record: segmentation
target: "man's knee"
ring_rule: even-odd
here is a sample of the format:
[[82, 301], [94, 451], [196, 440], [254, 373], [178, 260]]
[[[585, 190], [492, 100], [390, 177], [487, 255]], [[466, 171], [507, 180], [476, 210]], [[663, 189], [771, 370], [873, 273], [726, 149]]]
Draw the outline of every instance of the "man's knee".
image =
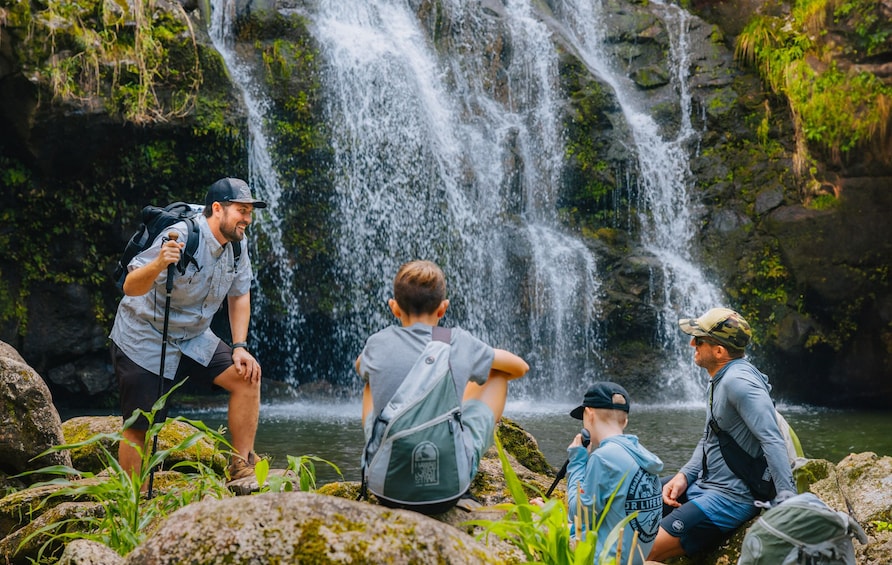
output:
[[662, 527], [660, 527], [656, 538], [648, 556], [648, 560], [653, 561], [662, 561], [674, 557], [684, 555], [685, 551], [682, 546], [680, 538], [674, 536], [668, 532]]
[[235, 365], [232, 365], [213, 380], [214, 384], [221, 387], [231, 394], [238, 394], [244, 396], [260, 396], [260, 382], [247, 380], [239, 375]]

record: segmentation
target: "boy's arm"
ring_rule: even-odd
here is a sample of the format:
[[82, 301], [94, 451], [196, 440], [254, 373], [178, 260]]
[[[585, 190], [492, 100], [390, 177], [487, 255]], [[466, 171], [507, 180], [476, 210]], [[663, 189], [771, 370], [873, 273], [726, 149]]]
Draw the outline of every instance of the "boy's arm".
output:
[[[373, 410], [373, 402], [369, 383], [366, 381], [364, 385], [362, 403], [362, 408], [361, 422], [364, 427], [367, 415]], [[355, 371], [361, 376], [360, 368], [361, 362], [361, 355], [357, 357], [355, 364]]]
[[373, 402], [369, 383], [365, 383], [363, 391], [362, 408], [362, 414], [361, 421], [363, 428], [365, 425], [366, 417], [372, 411], [373, 407]]
[[520, 357], [508, 351], [494, 348], [494, 357], [490, 371], [490, 376], [501, 376], [509, 380], [519, 378], [523, 376], [528, 372], [529, 368], [528, 364]]

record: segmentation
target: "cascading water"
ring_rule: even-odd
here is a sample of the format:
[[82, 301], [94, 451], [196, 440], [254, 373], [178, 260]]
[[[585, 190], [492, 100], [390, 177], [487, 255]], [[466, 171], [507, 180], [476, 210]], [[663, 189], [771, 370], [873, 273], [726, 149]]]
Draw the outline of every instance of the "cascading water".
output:
[[655, 303], [662, 304], [660, 315], [661, 325], [655, 337], [663, 350], [671, 354], [663, 381], [667, 392], [680, 399], [699, 397], [702, 388], [693, 376], [699, 373], [693, 365], [688, 339], [678, 330], [677, 319], [683, 316], [696, 316], [715, 306], [724, 304], [721, 294], [695, 264], [690, 253], [693, 235], [688, 188], [692, 183], [687, 146], [699, 136], [691, 122], [691, 101], [688, 85], [687, 35], [690, 16], [678, 6], [655, 2], [662, 12], [662, 19], [670, 36], [673, 83], [678, 97], [680, 124], [675, 135], [665, 139], [643, 101], [637, 97], [635, 87], [609, 56], [606, 45], [607, 30], [601, 2], [586, 0], [560, 0], [554, 3], [555, 16], [564, 23], [568, 40], [596, 75], [611, 86], [631, 131], [637, 157], [634, 192], [638, 195], [638, 212], [643, 246], [659, 260], [661, 286], [652, 290], [660, 295]]
[[[445, 323], [459, 324], [495, 346], [515, 351], [527, 357], [535, 371], [518, 385], [526, 391], [541, 396], [558, 376], [594, 374], [598, 282], [594, 257], [585, 246], [559, 229], [554, 206], [563, 155], [555, 58], [541, 55], [553, 52], [547, 28], [534, 18], [527, 2], [508, 2], [498, 18], [456, 0], [442, 3], [442, 17], [452, 23], [446, 55], [435, 51], [417, 16], [404, 1], [366, 0], [362, 1], [321, 1], [309, 19], [325, 60], [323, 74], [335, 157], [335, 177], [338, 214], [344, 218], [337, 235], [339, 277], [346, 295], [339, 307], [341, 339], [354, 344], [357, 353], [367, 335], [393, 322], [386, 308], [393, 276], [401, 263], [416, 258], [429, 258], [444, 266], [450, 289], [450, 309]], [[489, 84], [485, 58], [466, 54], [492, 52], [491, 44], [506, 36], [514, 50], [499, 84]]]
[[[268, 139], [263, 127], [264, 116], [269, 104], [261, 86], [255, 81], [249, 64], [239, 59], [233, 48], [232, 27], [235, 21], [237, 0], [212, 0], [209, 33], [213, 44], [224, 60], [234, 83], [240, 89], [247, 112], [249, 159], [249, 184], [270, 207], [255, 211], [255, 222], [251, 227], [249, 241], [254, 265], [263, 264], [270, 271], [263, 276], [270, 282], [265, 285], [254, 285], [252, 297], [254, 312], [251, 327], [251, 343], [262, 343], [262, 349], [292, 352], [284, 357], [285, 363], [277, 377], [293, 374], [296, 366], [294, 361], [300, 354], [298, 334], [303, 320], [297, 308], [298, 300], [293, 294], [293, 275], [286, 248], [282, 243], [282, 228], [277, 211], [282, 189], [270, 155]], [[257, 254], [263, 254], [262, 261], [258, 261]], [[219, 176], [226, 176], [228, 172], [222, 171]]]
[[[681, 127], [668, 141], [608, 55], [599, 2], [555, 0], [547, 19], [532, 0], [509, 0], [481, 5], [460, 0], [442, 0], [435, 15], [422, 16], [402, 0], [317, 0], [302, 7], [320, 51], [325, 118], [332, 148], [333, 207], [337, 216], [334, 278], [343, 290], [332, 309], [340, 351], [350, 352], [342, 366], [316, 377], [342, 381], [366, 336], [393, 322], [386, 306], [396, 268], [408, 259], [429, 258], [439, 263], [447, 274], [451, 304], [444, 323], [463, 326], [491, 344], [523, 354], [534, 370], [513, 389], [540, 398], [579, 391], [554, 384], [571, 375], [574, 384], [598, 377], [599, 330], [597, 320], [600, 286], [596, 260], [588, 247], [559, 227], [556, 204], [565, 153], [554, 32], [543, 21], [553, 17], [583, 62], [615, 92], [629, 127], [637, 158], [628, 190], [636, 195], [644, 246], [658, 259], [661, 285], [653, 302], [664, 305], [655, 338], [674, 360], [662, 381], [679, 378], [678, 397], [687, 398], [697, 390], [690, 352], [675, 323], [680, 314], [698, 314], [722, 300], [692, 261], [688, 190], [691, 178], [685, 146], [698, 136], [692, 127], [685, 61], [686, 13], [675, 6], [661, 5], [672, 40]], [[212, 36], [242, 94], [249, 112], [251, 185], [273, 205], [256, 223], [268, 254], [283, 254], [275, 204], [281, 191], [262, 125], [268, 101], [227, 40], [234, 0], [213, 0]], [[283, 328], [254, 327], [259, 339], [290, 353], [282, 378], [301, 368], [299, 337], [304, 322], [291, 295], [260, 295], [257, 310], [291, 309]], [[282, 266], [274, 292], [287, 293], [292, 287], [290, 262], [278, 255], [262, 264]]]

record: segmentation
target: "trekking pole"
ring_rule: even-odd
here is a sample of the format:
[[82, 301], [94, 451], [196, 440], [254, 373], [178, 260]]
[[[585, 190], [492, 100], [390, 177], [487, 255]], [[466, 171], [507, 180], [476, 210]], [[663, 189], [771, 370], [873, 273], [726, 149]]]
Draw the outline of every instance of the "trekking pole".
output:
[[[172, 263], [167, 267], [166, 294], [161, 348], [158, 393], [160, 399], [164, 392], [164, 375], [166, 351], [167, 343], [171, 295], [176, 267], [176, 263]], [[147, 496], [150, 500], [153, 496], [153, 486], [155, 469], [154, 465], [150, 471]], [[156, 453], [158, 442], [158, 433], [153, 435], [152, 456]], [[178, 238], [178, 232], [171, 231], [165, 239], [165, 242], [169, 240], [176, 241]]]
[[[555, 479], [546, 493], [544, 497], [549, 498], [558, 484], [565, 476], [569, 462], [569, 457], [564, 463], [560, 470], [559, 470]], [[585, 429], [581, 430], [583, 448], [584, 447], [588, 447], [590, 443], [590, 433]]]

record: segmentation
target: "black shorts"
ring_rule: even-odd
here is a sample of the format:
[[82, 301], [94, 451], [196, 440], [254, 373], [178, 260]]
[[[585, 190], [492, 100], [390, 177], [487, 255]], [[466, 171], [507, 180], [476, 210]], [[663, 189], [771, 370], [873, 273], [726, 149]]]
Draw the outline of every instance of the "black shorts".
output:
[[[159, 397], [159, 378], [157, 374], [141, 367], [128, 358], [116, 345], [112, 343], [112, 356], [115, 374], [118, 380], [122, 415], [126, 421], [137, 409], [149, 412]], [[191, 383], [213, 385], [213, 380], [233, 365], [231, 348], [221, 340], [207, 368], [187, 356], [182, 356], [173, 380], [163, 379], [162, 395], [168, 391], [174, 383], [188, 376]], [[148, 420], [141, 415], [130, 428], [143, 431], [149, 429]], [[167, 406], [155, 415], [155, 422], [161, 421], [167, 417]]]

